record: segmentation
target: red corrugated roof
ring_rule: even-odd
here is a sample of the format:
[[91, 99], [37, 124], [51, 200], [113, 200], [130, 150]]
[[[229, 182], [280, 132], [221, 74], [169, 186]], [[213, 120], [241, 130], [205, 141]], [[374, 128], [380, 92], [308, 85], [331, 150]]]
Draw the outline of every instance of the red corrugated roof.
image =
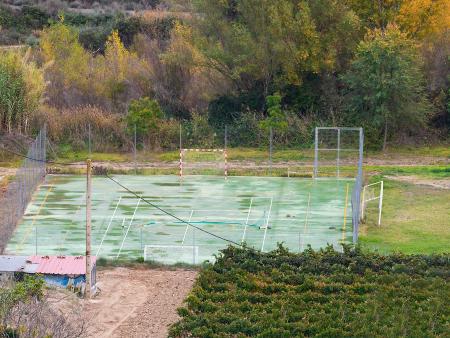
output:
[[[45, 274], [70, 275], [84, 275], [86, 271], [86, 261], [85, 256], [31, 256], [27, 259], [32, 263], [39, 264], [36, 273]], [[94, 255], [91, 259], [91, 264], [92, 266], [96, 263], [96, 258]]]

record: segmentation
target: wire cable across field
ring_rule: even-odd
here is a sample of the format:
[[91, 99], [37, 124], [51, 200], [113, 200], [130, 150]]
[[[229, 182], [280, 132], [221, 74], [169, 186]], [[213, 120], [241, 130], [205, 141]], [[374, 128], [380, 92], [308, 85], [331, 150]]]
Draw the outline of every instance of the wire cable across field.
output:
[[105, 178], [106, 177], [129, 193], [133, 195], [137, 198], [167, 215], [179, 221], [180, 222], [198, 230], [216, 238], [234, 245], [240, 247], [256, 252], [260, 253], [261, 251], [253, 248], [247, 247], [242, 244], [238, 243], [234, 241], [218, 235], [206, 230], [191, 223], [163, 209], [157, 205], [147, 200], [142, 196], [133, 191], [122, 184], [107, 174], [105, 174]]

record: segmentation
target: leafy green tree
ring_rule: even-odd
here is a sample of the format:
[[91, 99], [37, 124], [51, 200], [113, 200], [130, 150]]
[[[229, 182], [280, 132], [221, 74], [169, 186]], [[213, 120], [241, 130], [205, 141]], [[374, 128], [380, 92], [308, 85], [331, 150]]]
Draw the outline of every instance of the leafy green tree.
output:
[[421, 61], [415, 43], [411, 40], [394, 25], [389, 25], [386, 30], [376, 29], [369, 32], [364, 40], [358, 46], [355, 57], [348, 72], [343, 78], [349, 88], [350, 109], [358, 121], [362, 122], [372, 134], [372, 141], [376, 143], [381, 137], [384, 151], [388, 140], [392, 135], [394, 130], [398, 133], [412, 131], [416, 131], [423, 126], [431, 109], [429, 102], [426, 97], [423, 75], [421, 71]]
[[286, 131], [288, 127], [286, 116], [282, 109], [281, 103], [282, 99], [281, 95], [278, 93], [276, 93], [267, 97], [266, 102], [267, 107], [268, 115], [266, 119], [260, 122], [260, 127], [266, 131], [270, 130], [271, 127], [275, 131], [282, 133]]
[[136, 135], [142, 139], [152, 140], [159, 129], [161, 121], [164, 115], [157, 101], [146, 97], [136, 100], [131, 100], [128, 110], [128, 115], [126, 116], [126, 120], [128, 131], [131, 135], [134, 134], [134, 130], [136, 127]]
[[[203, 13], [195, 17], [193, 42], [205, 58], [203, 66], [220, 73], [228, 81], [229, 89], [226, 95], [237, 97], [230, 99], [220, 99], [216, 102], [235, 102], [242, 106], [240, 110], [265, 110], [266, 97], [277, 90], [284, 95], [291, 92], [293, 97], [298, 97], [302, 85], [310, 74], [318, 74], [322, 72], [333, 72], [345, 66], [352, 55], [352, 51], [361, 37], [360, 20], [345, 2], [329, 0], [243, 0], [239, 1], [227, 0], [198, 0], [194, 2], [196, 12]], [[230, 109], [236, 109], [232, 103]]]

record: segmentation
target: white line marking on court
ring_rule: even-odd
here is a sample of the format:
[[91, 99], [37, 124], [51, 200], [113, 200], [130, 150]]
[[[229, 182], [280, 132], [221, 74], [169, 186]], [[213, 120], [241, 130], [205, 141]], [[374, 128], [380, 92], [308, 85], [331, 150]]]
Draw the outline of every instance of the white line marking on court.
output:
[[[183, 238], [181, 245], [182, 247], [184, 244], [184, 243], [187, 233], [189, 226], [189, 224], [187, 224], [185, 230]], [[191, 222], [192, 216], [194, 212], [194, 210], [191, 210], [190, 216], [189, 217], [188, 222]]]
[[245, 238], [248, 225], [250, 215], [252, 207], [253, 202], [253, 198], [251, 198], [249, 207], [245, 224], [243, 235], [241, 242], [241, 245], [245, 240]]
[[141, 199], [139, 199], [135, 208], [134, 211], [133, 215], [129, 223], [129, 224], [128, 228], [124, 237], [120, 248], [118, 253], [116, 257], [117, 260], [119, 257], [125, 241], [127, 237], [129, 231], [132, 223], [134, 219], [135, 215], [140, 203]]
[[267, 218], [266, 221], [266, 223], [264, 235], [261, 250], [261, 252], [264, 252], [264, 248], [267, 232], [270, 216], [272, 208], [273, 200], [272, 196], [270, 199], [270, 205]]
[[300, 241], [299, 239], [300, 252], [302, 252], [304, 248], [303, 237], [306, 236], [307, 227], [308, 223], [308, 216], [310, 208], [311, 193], [309, 193], [307, 208], [305, 218], [303, 236], [302, 236], [300, 231], [299, 233]]
[[103, 244], [105, 238], [110, 228], [112, 222], [115, 216], [117, 210], [122, 198], [122, 196], [121, 195], [117, 203], [112, 216], [110, 219], [109, 223], [103, 236], [101, 242], [97, 251], [96, 256], [98, 257], [99, 254]]

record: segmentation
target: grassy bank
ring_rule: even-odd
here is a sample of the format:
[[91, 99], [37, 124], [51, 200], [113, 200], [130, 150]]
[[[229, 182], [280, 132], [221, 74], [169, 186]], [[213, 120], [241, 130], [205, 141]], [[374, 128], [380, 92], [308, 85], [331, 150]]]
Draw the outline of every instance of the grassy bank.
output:
[[450, 196], [450, 190], [433, 188], [428, 186], [385, 180], [384, 205], [383, 204], [382, 226], [377, 227], [377, 213], [374, 207], [369, 210], [366, 222], [363, 226], [360, 241], [364, 248], [378, 251], [382, 253], [387, 253], [396, 251], [406, 253], [430, 253], [449, 252], [450, 234], [450, 210], [449, 206]]

